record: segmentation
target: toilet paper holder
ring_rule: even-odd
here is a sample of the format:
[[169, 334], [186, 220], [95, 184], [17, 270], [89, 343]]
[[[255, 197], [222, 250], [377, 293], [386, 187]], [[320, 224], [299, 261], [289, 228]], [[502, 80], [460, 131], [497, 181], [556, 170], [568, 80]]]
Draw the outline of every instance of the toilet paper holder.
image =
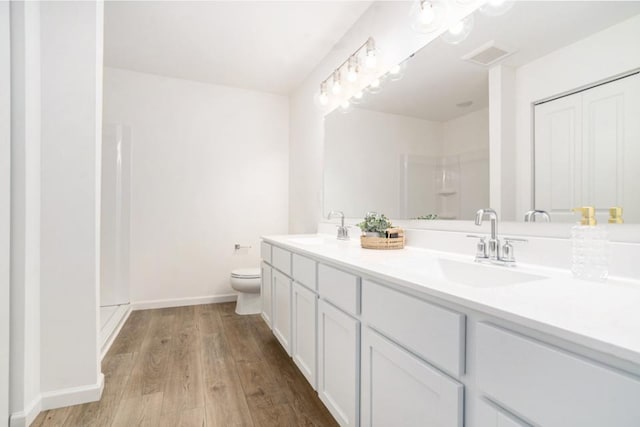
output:
[[236, 250], [245, 249], [251, 249], [251, 246], [243, 246], [238, 243], [237, 242], [234, 246], [235, 251]]

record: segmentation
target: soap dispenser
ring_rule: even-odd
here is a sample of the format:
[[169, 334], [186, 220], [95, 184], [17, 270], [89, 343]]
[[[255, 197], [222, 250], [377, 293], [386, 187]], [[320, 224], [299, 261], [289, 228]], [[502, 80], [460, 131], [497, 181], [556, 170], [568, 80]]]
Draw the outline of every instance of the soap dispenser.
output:
[[587, 280], [600, 281], [606, 280], [608, 275], [609, 257], [609, 248], [608, 233], [606, 227], [597, 225], [595, 214], [595, 208], [591, 206], [587, 206], [572, 209], [575, 212], [580, 212], [582, 216], [581, 221], [572, 227], [571, 232], [572, 260], [572, 272], [574, 277]]

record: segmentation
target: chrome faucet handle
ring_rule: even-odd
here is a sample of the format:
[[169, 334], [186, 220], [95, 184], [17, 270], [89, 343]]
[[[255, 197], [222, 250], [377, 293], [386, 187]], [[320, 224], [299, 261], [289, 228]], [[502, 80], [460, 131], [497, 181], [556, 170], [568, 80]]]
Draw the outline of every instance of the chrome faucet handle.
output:
[[481, 239], [476, 243], [476, 254], [475, 258], [477, 262], [478, 261], [488, 258], [487, 247], [487, 237], [485, 236], [475, 235], [469, 234], [465, 237]]
[[520, 238], [504, 238], [505, 242], [502, 247], [502, 261], [509, 263], [514, 263], [515, 261], [514, 247], [511, 242], [522, 243], [528, 242], [528, 240]]
[[337, 240], [348, 240], [350, 239], [348, 230], [348, 226], [345, 226], [345, 217], [343, 211], [330, 211], [328, 215], [327, 214], [327, 219], [331, 219], [335, 216], [338, 216], [341, 220], [341, 224], [337, 226]]

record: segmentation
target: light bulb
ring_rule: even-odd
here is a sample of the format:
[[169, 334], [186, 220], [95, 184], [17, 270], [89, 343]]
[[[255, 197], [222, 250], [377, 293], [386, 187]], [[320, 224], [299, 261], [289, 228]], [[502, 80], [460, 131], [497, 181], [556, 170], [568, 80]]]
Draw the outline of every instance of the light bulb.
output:
[[341, 93], [342, 91], [342, 87], [339, 74], [337, 72], [334, 75], [331, 91], [333, 94], [337, 95]]
[[347, 72], [347, 80], [350, 82], [354, 82], [356, 81], [358, 77], [358, 73], [356, 68], [350, 68]]
[[394, 65], [389, 71], [390, 74], [392, 75], [396, 75], [400, 73], [401, 72], [401, 68], [399, 64]]
[[352, 96], [357, 100], [361, 100], [363, 98], [364, 94], [362, 91], [359, 91], [357, 92]]
[[421, 24], [428, 25], [432, 23], [435, 19], [435, 13], [433, 9], [433, 5], [429, 2], [424, 2], [426, 3], [421, 4], [421, 10], [418, 16], [418, 18]]
[[321, 92], [318, 98], [318, 100], [321, 106], [326, 106], [328, 103], [329, 99], [326, 93], [325, 92]]
[[377, 56], [375, 50], [371, 50], [373, 51], [368, 51], [365, 60], [365, 64], [367, 68], [374, 68], [377, 64]]
[[370, 84], [371, 87], [374, 88], [379, 88], [381, 84], [381, 83], [380, 79], [376, 78]]
[[457, 35], [461, 34], [464, 29], [464, 23], [461, 21], [459, 21], [450, 27], [448, 31], [453, 35]]

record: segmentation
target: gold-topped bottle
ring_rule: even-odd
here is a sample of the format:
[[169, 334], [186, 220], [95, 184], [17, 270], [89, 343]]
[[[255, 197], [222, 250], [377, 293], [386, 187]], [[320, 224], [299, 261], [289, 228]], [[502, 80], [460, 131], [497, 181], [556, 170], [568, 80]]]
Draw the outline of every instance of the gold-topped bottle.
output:
[[609, 210], [609, 218], [608, 223], [613, 224], [620, 224], [624, 223], [623, 216], [623, 211], [622, 207], [616, 207], [611, 207]]

